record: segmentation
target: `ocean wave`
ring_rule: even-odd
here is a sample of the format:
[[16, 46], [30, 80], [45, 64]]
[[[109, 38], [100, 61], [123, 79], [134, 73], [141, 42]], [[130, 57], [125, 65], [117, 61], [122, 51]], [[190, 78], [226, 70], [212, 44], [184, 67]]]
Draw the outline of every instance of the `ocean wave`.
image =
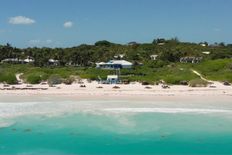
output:
[[15, 122], [11, 121], [3, 121], [5, 122], [0, 122], [0, 128], [6, 128], [11, 126], [15, 124]]
[[174, 113], [172, 114], [177, 113], [232, 113], [232, 111], [230, 110], [226, 110], [220, 109], [222, 110], [216, 109], [197, 109], [181, 108], [106, 108], [108, 109], [104, 109], [104, 111], [120, 113]]
[[[97, 102], [91, 102], [85, 101], [87, 102], [77, 101], [74, 102], [70, 101], [58, 101], [60, 102], [52, 101], [44, 101], [42, 102], [18, 102], [6, 103], [0, 102], [0, 118], [5, 119], [10, 119], [23, 116], [34, 115], [38, 115], [51, 117], [58, 116], [65, 114], [69, 114], [84, 113], [95, 115], [107, 115], [111, 116], [112, 114], [117, 115], [121, 115], [121, 113], [126, 114], [132, 115], [138, 113], [231, 113], [232, 115], [232, 110], [224, 109], [217, 109], [217, 107], [211, 107], [211, 109], [207, 107], [203, 108], [189, 108], [191, 107], [182, 108], [160, 107], [161, 105], [156, 106], [149, 103], [143, 105], [144, 108], [141, 107], [141, 104], [131, 104], [129, 101], [126, 105], [125, 102], [111, 102], [103, 103], [99, 101]], [[127, 123], [126, 121], [121, 123]], [[3, 126], [7, 124], [0, 125]]]

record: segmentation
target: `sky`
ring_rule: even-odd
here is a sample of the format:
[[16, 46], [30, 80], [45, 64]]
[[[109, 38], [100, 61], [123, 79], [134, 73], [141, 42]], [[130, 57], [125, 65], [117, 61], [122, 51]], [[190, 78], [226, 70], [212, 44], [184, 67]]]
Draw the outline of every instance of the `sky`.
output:
[[232, 43], [232, 22], [231, 18], [232, 12], [232, 0], [0, 0], [0, 44], [4, 44], [9, 43], [14, 46], [22, 48], [31, 47], [68, 47], [77, 46], [81, 44], [93, 44], [97, 41], [102, 40], [107, 40], [112, 42], [125, 44], [132, 41], [143, 43], [149, 43], [156, 38], [171, 38], [178, 37], [180, 41], [196, 42], [207, 41], [211, 43], [218, 42]]

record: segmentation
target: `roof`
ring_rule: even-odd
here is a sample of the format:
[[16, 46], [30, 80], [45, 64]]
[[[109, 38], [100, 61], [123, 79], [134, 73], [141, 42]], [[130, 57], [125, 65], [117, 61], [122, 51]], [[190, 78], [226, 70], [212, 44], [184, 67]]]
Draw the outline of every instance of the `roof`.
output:
[[14, 58], [8, 58], [1, 61], [4, 62], [8, 62], [6, 61], [17, 62], [22, 62], [23, 60], [22, 59]]
[[54, 63], [60, 62], [58, 61], [60, 60], [49, 59], [49, 62]]
[[132, 65], [132, 63], [125, 60], [111, 60], [106, 64], [114, 64], [127, 65]]
[[118, 79], [118, 75], [109, 75], [108, 74], [107, 79]]
[[208, 55], [212, 52], [207, 51], [205, 51], [201, 53]]
[[29, 63], [30, 62], [34, 62], [34, 59], [30, 59], [28, 58], [23, 61]]
[[125, 60], [110, 60], [110, 61], [106, 63], [105, 62], [95, 63], [98, 65], [119, 65], [128, 66], [132, 66], [133, 64], [132, 63]]

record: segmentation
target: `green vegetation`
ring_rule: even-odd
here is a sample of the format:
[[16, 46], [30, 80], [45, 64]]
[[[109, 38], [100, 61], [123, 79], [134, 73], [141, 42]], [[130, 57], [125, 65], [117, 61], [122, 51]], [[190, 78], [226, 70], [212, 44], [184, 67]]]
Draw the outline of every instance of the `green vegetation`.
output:
[[36, 74], [38, 75], [31, 74], [29, 76], [28, 74], [26, 81], [31, 84], [37, 84], [41, 83], [42, 80], [40, 75]]
[[[69, 65], [83, 67], [93, 67], [96, 62], [108, 61], [108, 60], [114, 59], [114, 55], [125, 54], [125, 58], [122, 58], [135, 63], [145, 63], [150, 60], [151, 60], [150, 55], [154, 54], [159, 56], [158, 59], [159, 60], [171, 62], [179, 62], [180, 58], [188, 56], [202, 57], [206, 60], [212, 60], [230, 58], [232, 57], [232, 45], [226, 45], [222, 43], [218, 43], [214, 45], [204, 47], [196, 43], [191, 43], [181, 42], [176, 38], [167, 40], [165, 39], [156, 39], [151, 43], [145, 43], [143, 44], [135, 43], [127, 45], [116, 44], [105, 40], [96, 42], [94, 45], [88, 45], [84, 44], [76, 47], [68, 48], [29, 48], [24, 49], [14, 48], [9, 44], [2, 46], [0, 44], [0, 61], [8, 58], [25, 59], [28, 57], [32, 57], [35, 61], [31, 64], [38, 67], [49, 66], [48, 60], [51, 59], [59, 60], [59, 67], [63, 67]], [[202, 53], [204, 52], [210, 52], [209, 55]], [[205, 43], [207, 45], [209, 44]]]
[[[198, 71], [206, 78], [210, 80], [225, 81], [232, 82], [232, 59], [220, 59], [218, 60], [208, 60], [198, 64], [189, 64], [173, 63], [161, 62], [163, 61], [149, 62], [146, 63], [142, 66], [137, 66], [131, 70], [125, 69], [121, 69], [121, 78], [125, 81], [146, 81], [152, 84], [160, 81], [160, 80], [164, 81], [168, 84], [179, 84], [183, 81], [189, 81], [200, 78], [192, 72], [191, 69], [194, 69]], [[115, 74], [115, 70], [103, 70], [90, 67], [61, 67], [53, 68], [41, 67], [43, 68], [27, 65], [0, 65], [0, 82], [4, 82], [12, 84], [18, 83], [14, 74], [23, 73], [22, 78], [27, 82], [31, 84], [39, 84], [40, 82], [49, 80], [53, 84], [55, 84], [63, 82], [67, 84], [74, 82], [77, 78], [83, 78], [93, 80], [106, 79], [107, 75]]]
[[[156, 83], [162, 80], [169, 84], [179, 84], [184, 81], [192, 83], [202, 82], [197, 80], [194, 80], [200, 78], [191, 71], [193, 69], [201, 73], [206, 78], [210, 80], [225, 81], [232, 82], [232, 46], [221, 43], [216, 44], [213, 46], [209, 46], [207, 42], [205, 47], [195, 43], [180, 42], [177, 38], [168, 40], [162, 39], [156, 39], [151, 43], [140, 44], [133, 42], [127, 45], [116, 44], [108, 41], [99, 41], [92, 45], [81, 45], [77, 47], [67, 48], [29, 48], [23, 49], [15, 48], [8, 44], [0, 47], [0, 61], [9, 58], [24, 59], [31, 56], [35, 61], [30, 64], [16, 64], [12, 62], [11, 64], [0, 64], [0, 83], [6, 83], [13, 84], [17, 83], [16, 74], [23, 73], [22, 78], [25, 81], [31, 84], [38, 84], [44, 81], [48, 81], [52, 84], [62, 83], [70, 84], [76, 80], [74, 77], [89, 79], [91, 80], [106, 79], [107, 75], [115, 74], [115, 70], [103, 70], [95, 68], [95, 62], [107, 61], [115, 58], [114, 56], [122, 54], [125, 55], [124, 59], [134, 63], [134, 69], [121, 69], [121, 78], [125, 81], [145, 81], [152, 84]], [[181, 57], [202, 57], [203, 61], [198, 64], [184, 64], [179, 62]], [[55, 65], [48, 64], [49, 59], [59, 60], [59, 64]], [[157, 60], [152, 60], [151, 55], [158, 55]], [[202, 52], [208, 52], [211, 54], [205, 54]]]
[[206, 61], [196, 65], [195, 68], [197, 70], [208, 79], [216, 81], [227, 81], [232, 82], [232, 59], [219, 59], [217, 60], [212, 60]]
[[17, 84], [17, 80], [15, 75], [10, 73], [4, 73], [0, 75], [0, 83], [15, 84]]

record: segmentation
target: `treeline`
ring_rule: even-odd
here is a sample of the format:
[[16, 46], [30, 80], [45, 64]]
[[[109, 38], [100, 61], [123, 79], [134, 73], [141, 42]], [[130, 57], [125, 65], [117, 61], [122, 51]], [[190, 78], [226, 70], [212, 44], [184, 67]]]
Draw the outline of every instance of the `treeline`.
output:
[[[211, 60], [227, 58], [232, 58], [232, 45], [226, 45], [222, 43], [211, 45], [205, 42], [200, 44], [195, 43], [181, 42], [176, 38], [172, 39], [156, 39], [151, 43], [144, 43], [142, 44], [134, 42], [129, 43], [126, 45], [117, 44], [106, 41], [99, 41], [92, 45], [88, 45], [84, 44], [76, 47], [68, 48], [36, 48], [38, 47], [21, 49], [19, 48], [13, 47], [9, 44], [4, 45], [0, 45], [0, 61], [10, 58], [13, 59], [25, 59], [29, 57], [34, 59], [33, 65], [41, 67], [48, 66], [49, 59], [59, 60], [59, 66], [82, 66], [86, 67], [90, 66], [94, 66], [96, 62], [107, 61], [111, 59], [117, 59], [117, 56], [121, 54], [126, 55], [122, 58], [135, 63], [146, 63], [151, 61], [151, 55], [158, 55], [158, 59], [162, 61], [171, 62], [178, 62], [181, 57], [193, 56], [198, 57], [203, 57], [204, 59]], [[211, 52], [207, 55], [202, 52]]]

